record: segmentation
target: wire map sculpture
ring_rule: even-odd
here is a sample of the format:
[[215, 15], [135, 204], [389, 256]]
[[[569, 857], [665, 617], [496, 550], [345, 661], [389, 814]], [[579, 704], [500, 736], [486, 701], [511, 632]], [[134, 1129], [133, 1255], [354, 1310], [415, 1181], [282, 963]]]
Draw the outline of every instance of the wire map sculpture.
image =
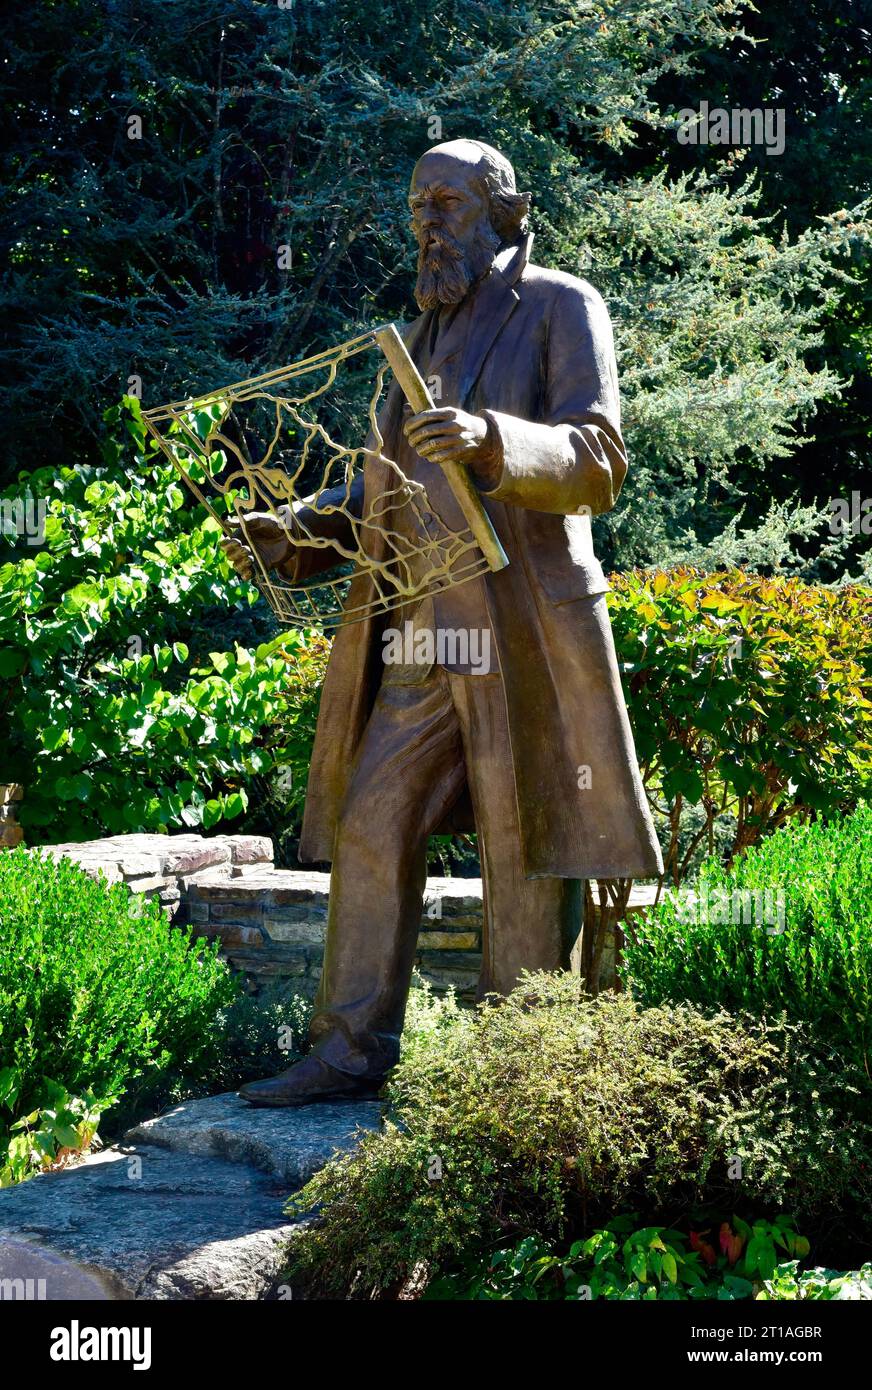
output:
[[[393, 324], [368, 332], [308, 358], [197, 397], [142, 412], [148, 430], [190, 490], [228, 536], [247, 541], [254, 557], [254, 581], [282, 624], [297, 626], [318, 623], [329, 628], [395, 609], [413, 600], [462, 583], [508, 563], [475, 489], [462, 465], [445, 466], [447, 480], [468, 521], [468, 528], [453, 532], [434, 511], [423, 485], [408, 478], [386, 452], [376, 413], [390, 366], [414, 411], [433, 407], [433, 401]], [[370, 434], [365, 446], [350, 447], [336, 440], [306, 409], [332, 388], [342, 363], [374, 348], [383, 354], [368, 407]], [[305, 584], [270, 570], [249, 537], [246, 514], [267, 513], [279, 522], [294, 548], [332, 549], [326, 571]], [[367, 462], [378, 462], [385, 484], [376, 496], [368, 485], [362, 498], [362, 472]], [[351, 570], [369, 576], [366, 601], [348, 604]]]

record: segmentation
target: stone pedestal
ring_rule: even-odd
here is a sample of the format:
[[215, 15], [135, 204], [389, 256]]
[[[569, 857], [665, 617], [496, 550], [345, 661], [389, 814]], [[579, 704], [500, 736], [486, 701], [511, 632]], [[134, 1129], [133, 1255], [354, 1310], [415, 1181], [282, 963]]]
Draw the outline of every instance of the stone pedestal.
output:
[[247, 1301], [287, 1296], [289, 1290], [280, 1283], [295, 1222], [284, 1210], [288, 1195], [305, 1184], [336, 1152], [352, 1152], [364, 1134], [380, 1127], [382, 1106], [374, 1102], [323, 1103], [296, 1109], [253, 1109], [232, 1093], [181, 1104], [129, 1132], [123, 1143], [0, 1192], [0, 1275], [5, 1299], [76, 1300]]

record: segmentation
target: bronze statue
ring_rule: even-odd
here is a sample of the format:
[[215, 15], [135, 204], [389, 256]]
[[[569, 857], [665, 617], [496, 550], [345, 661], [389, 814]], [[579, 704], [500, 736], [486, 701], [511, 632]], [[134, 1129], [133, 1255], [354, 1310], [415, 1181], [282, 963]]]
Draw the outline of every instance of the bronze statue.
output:
[[[580, 879], [658, 876], [662, 859], [638, 771], [606, 606], [607, 583], [592, 548], [591, 517], [613, 507], [626, 473], [611, 326], [603, 301], [589, 283], [529, 263], [528, 195], [517, 193], [512, 165], [496, 150], [478, 141], [458, 139], [429, 149], [413, 170], [409, 202], [419, 251], [416, 297], [421, 313], [406, 335], [406, 346], [439, 405], [413, 416], [394, 383], [379, 419], [386, 450], [408, 476], [419, 480], [447, 526], [464, 524], [440, 466], [448, 460], [469, 468], [510, 564], [408, 606], [405, 611], [339, 627], [326, 675], [306, 800], [300, 859], [333, 862], [325, 960], [306, 1058], [278, 1076], [244, 1086], [240, 1094], [255, 1105], [278, 1106], [375, 1094], [396, 1061], [422, 912], [428, 835], [447, 829], [477, 829], [486, 904], [480, 994], [509, 992], [523, 969], [565, 969], [580, 925]], [[295, 552], [282, 526], [265, 516], [247, 534], [270, 564], [299, 579], [330, 563], [330, 550]], [[251, 574], [252, 552], [240, 540], [223, 542], [238, 571]], [[348, 603], [363, 604], [366, 575], [354, 576]], [[475, 642], [436, 640], [444, 634], [475, 634]]]

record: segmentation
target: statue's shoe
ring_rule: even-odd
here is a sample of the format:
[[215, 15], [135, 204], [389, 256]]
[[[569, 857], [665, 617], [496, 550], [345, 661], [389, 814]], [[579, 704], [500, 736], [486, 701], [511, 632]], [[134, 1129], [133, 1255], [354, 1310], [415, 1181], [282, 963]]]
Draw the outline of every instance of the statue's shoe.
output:
[[316, 1056], [309, 1056], [278, 1075], [243, 1085], [238, 1092], [239, 1096], [254, 1106], [269, 1107], [287, 1107], [327, 1101], [355, 1101], [376, 1099], [384, 1081], [353, 1077], [335, 1070]]

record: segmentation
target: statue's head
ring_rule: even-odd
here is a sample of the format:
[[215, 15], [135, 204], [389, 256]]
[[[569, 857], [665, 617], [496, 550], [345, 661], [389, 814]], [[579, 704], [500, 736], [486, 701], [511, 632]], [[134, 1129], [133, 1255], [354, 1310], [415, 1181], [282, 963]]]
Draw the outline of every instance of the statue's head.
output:
[[434, 146], [419, 159], [413, 172], [409, 196], [412, 229], [418, 243], [418, 273], [415, 296], [421, 310], [463, 300], [471, 286], [492, 267], [494, 257], [502, 246], [512, 245], [526, 229], [530, 195], [517, 193], [513, 165], [493, 147], [475, 140], [456, 140]]

